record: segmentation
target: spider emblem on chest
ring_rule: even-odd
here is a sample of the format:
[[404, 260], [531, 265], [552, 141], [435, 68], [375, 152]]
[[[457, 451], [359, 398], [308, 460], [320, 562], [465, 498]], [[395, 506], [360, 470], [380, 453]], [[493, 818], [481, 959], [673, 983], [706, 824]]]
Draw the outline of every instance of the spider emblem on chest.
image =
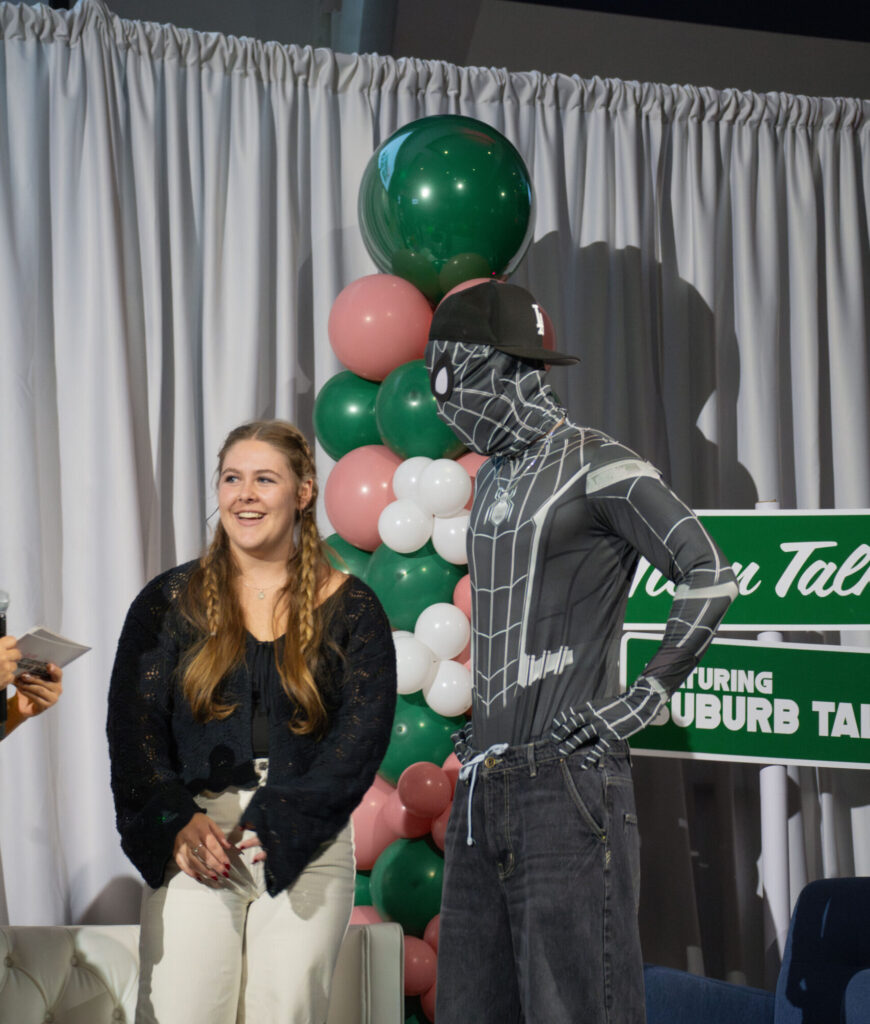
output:
[[493, 525], [497, 526], [509, 518], [513, 511], [513, 493], [505, 491], [497, 494], [495, 499], [488, 509], [485, 517], [486, 521]]

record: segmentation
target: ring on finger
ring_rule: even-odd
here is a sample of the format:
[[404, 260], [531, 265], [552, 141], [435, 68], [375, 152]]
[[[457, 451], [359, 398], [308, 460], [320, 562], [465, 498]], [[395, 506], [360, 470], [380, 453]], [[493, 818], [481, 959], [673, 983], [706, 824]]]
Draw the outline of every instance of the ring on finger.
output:
[[202, 848], [203, 844], [201, 841], [196, 847], [194, 847], [192, 851], [192, 855], [198, 857], [199, 859], [198, 851]]

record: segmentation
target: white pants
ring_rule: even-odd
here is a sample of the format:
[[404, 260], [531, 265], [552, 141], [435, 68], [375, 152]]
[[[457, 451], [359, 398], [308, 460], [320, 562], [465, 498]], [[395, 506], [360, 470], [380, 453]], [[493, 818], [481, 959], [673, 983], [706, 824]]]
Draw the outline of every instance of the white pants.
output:
[[[293, 886], [273, 898], [265, 890], [264, 863], [251, 864], [259, 848], [228, 852], [232, 873], [213, 887], [190, 878], [172, 862], [159, 889], [146, 888], [141, 904], [140, 977], [135, 1024], [325, 1024], [332, 974], [353, 906], [354, 866], [352, 831], [349, 823], [332, 841], [323, 845]], [[248, 836], [235, 826], [255, 791], [231, 788], [218, 794], [202, 793], [196, 799], [235, 844]]]

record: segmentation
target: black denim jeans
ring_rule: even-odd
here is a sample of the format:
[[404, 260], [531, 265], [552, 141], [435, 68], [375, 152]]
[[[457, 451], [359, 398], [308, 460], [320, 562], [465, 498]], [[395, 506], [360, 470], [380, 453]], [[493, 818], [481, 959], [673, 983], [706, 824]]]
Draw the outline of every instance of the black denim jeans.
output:
[[459, 781], [445, 841], [445, 872], [440, 924], [436, 1018], [439, 1024], [643, 1024], [645, 1019], [642, 964], [637, 918], [639, 891], [639, 844], [628, 745], [607, 756], [597, 768], [580, 770], [583, 749], [566, 758], [545, 740], [487, 757], [479, 766], [472, 801], [473, 846], [467, 844], [470, 780]]

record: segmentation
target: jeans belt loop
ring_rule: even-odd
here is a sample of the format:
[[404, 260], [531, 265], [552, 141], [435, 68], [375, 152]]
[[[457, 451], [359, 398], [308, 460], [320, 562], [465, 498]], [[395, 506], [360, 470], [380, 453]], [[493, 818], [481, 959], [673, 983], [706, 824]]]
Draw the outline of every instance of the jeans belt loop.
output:
[[470, 778], [467, 812], [467, 829], [466, 846], [475, 845], [472, 833], [472, 802], [474, 790], [476, 783], [478, 766], [488, 757], [500, 755], [509, 748], [507, 743], [498, 743], [492, 745], [484, 751], [476, 755], [462, 766], [459, 773], [459, 778], [463, 780]]
[[537, 768], [535, 756], [535, 748], [534, 744], [530, 744], [528, 748], [528, 760], [530, 775], [531, 778], [535, 778], [537, 774]]

